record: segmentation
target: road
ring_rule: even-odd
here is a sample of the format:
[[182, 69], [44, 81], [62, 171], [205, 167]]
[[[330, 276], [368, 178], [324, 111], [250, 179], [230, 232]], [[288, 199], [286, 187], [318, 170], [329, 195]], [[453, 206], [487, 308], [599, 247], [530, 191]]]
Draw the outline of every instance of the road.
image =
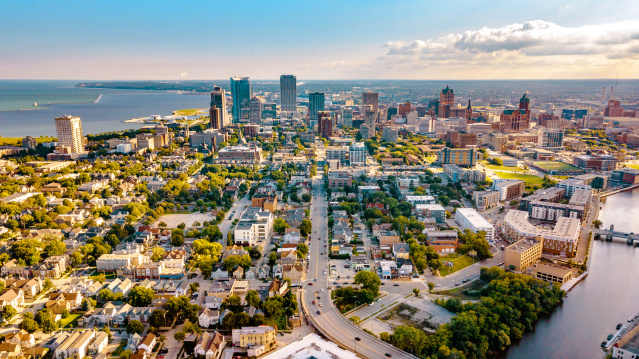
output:
[[[226, 217], [222, 220], [218, 227], [223, 234], [227, 234], [232, 227], [232, 223], [234, 219], [239, 218], [244, 211], [246, 206], [250, 206], [251, 201], [248, 195], [245, 195], [244, 197], [235, 201], [232, 207], [227, 213]], [[219, 241], [224, 248], [226, 245], [226, 237], [225, 237]]]
[[[328, 269], [329, 265], [328, 255], [324, 246], [328, 238], [327, 211], [327, 201], [322, 179], [316, 177], [313, 181], [313, 200], [311, 204], [311, 220], [313, 224], [313, 231], [310, 246], [310, 260], [306, 284], [302, 288], [302, 304], [310, 318], [318, 329], [331, 340], [366, 358], [383, 358], [387, 352], [394, 358], [417, 358], [362, 331], [340, 313], [330, 300]], [[321, 302], [323, 307], [318, 307]], [[317, 304], [311, 304], [315, 300]]]

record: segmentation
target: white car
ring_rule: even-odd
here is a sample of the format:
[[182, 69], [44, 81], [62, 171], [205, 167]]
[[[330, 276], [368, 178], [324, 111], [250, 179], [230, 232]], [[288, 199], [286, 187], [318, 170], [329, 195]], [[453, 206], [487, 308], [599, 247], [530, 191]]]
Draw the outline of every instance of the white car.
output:
[[324, 292], [324, 288], [320, 288], [322, 289], [319, 291]]

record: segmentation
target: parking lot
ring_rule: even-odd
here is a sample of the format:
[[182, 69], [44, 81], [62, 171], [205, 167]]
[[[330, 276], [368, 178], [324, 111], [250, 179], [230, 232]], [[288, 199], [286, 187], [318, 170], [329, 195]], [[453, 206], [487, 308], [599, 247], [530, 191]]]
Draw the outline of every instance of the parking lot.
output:
[[201, 213], [193, 212], [195, 213], [181, 214], [169, 214], [160, 216], [157, 221], [152, 224], [152, 227], [158, 228], [158, 223], [163, 222], [167, 224], [167, 228], [177, 228], [178, 225], [185, 222], [186, 228], [192, 227], [193, 223], [198, 222], [202, 225], [202, 223], [215, 219], [215, 217], [208, 213]]

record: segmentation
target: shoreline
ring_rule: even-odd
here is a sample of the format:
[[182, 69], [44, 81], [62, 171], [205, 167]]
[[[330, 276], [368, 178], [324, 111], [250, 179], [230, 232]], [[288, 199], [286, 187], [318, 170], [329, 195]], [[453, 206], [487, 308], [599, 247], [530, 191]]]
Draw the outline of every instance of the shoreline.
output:
[[33, 108], [20, 109], [8, 110], [0, 110], [0, 113], [9, 112], [35, 111], [39, 110], [50, 109], [55, 107], [55, 105], [72, 105], [91, 104], [100, 103], [97, 101], [101, 100], [102, 94], [100, 94], [95, 100], [91, 101], [76, 102], [62, 103], [50, 103], [46, 105], [33, 107]]

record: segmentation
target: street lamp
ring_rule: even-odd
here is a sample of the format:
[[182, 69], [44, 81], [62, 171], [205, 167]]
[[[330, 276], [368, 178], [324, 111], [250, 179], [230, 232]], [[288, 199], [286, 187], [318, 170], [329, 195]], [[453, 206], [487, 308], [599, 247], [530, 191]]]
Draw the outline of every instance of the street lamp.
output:
[[361, 341], [361, 339], [362, 338], [358, 337], [353, 338], [355, 339], [355, 346], [356, 356], [357, 354], [357, 342]]

